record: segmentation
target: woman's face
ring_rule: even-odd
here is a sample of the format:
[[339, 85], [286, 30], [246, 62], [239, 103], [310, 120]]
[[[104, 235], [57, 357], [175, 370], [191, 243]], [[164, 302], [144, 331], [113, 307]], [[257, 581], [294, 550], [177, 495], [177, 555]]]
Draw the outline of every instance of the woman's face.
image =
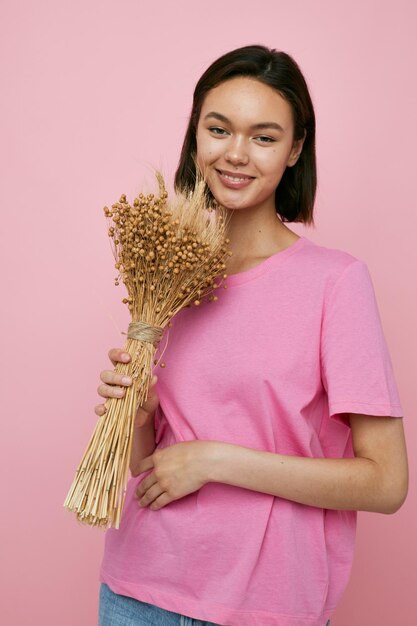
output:
[[244, 77], [236, 77], [222, 83], [208, 92], [203, 103], [196, 131], [198, 165], [205, 175], [209, 188], [218, 203], [230, 209], [240, 209], [270, 206], [275, 212], [275, 191], [286, 168], [295, 164], [302, 147], [303, 140], [294, 142], [293, 137], [294, 130], [291, 106], [274, 89], [255, 79]]

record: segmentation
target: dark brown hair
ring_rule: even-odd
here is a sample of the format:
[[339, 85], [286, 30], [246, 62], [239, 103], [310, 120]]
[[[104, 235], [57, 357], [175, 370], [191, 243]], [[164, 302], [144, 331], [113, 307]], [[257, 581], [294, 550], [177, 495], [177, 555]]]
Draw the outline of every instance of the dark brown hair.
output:
[[[315, 114], [306, 82], [298, 65], [287, 53], [268, 48], [262, 45], [249, 45], [226, 53], [211, 64], [198, 81], [194, 91], [192, 109], [182, 148], [174, 183], [176, 190], [188, 193], [194, 188], [196, 177], [196, 130], [203, 102], [207, 92], [226, 80], [239, 76], [246, 76], [254, 78], [278, 91], [281, 96], [291, 105], [294, 123], [294, 140], [303, 138], [305, 131], [306, 136], [301, 153], [295, 165], [286, 169], [276, 190], [275, 203], [277, 213], [284, 222], [302, 222], [306, 224], [313, 224], [313, 209], [317, 182], [315, 144]], [[207, 200], [214, 201], [211, 192], [207, 186]]]

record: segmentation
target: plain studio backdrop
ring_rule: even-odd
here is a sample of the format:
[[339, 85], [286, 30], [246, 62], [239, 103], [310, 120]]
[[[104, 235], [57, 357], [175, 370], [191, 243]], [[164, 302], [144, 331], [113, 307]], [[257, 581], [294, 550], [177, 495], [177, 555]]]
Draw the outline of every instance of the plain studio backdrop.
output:
[[323, 245], [346, 250], [369, 264], [403, 406], [410, 465], [410, 491], [405, 505], [394, 515], [359, 512], [355, 558], [349, 585], [332, 621], [332, 626], [415, 626], [417, 611], [415, 582], [417, 501], [414, 481], [417, 446], [415, 371], [417, 302], [416, 189], [416, 4], [414, 0], [292, 1], [266, 0], [232, 2], [184, 0], [159, 2], [126, 0], [3, 0], [0, 6], [1, 85], [1, 166], [2, 342], [2, 474], [1, 622], [12, 626], [93, 626], [97, 621], [98, 575], [105, 533], [81, 524], [62, 506], [79, 461], [94, 427], [100, 369], [108, 368], [107, 349], [123, 345], [128, 316], [123, 303], [124, 289], [113, 285], [115, 271], [102, 208], [126, 193], [130, 200], [144, 188], [155, 189], [151, 166], [161, 167], [171, 187], [190, 110], [195, 82], [208, 65], [227, 50], [259, 42], [292, 54], [306, 76], [316, 110], [319, 187], [316, 206], [316, 228], [289, 227]]

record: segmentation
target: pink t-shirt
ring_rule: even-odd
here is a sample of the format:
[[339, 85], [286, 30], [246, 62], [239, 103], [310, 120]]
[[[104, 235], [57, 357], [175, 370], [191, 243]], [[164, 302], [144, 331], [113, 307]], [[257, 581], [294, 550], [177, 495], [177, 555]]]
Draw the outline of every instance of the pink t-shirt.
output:
[[[295, 456], [344, 458], [353, 457], [351, 431], [344, 415], [349, 412], [380, 416], [402, 417], [402, 410], [367, 264], [346, 252], [320, 246], [303, 236], [285, 250], [275, 254], [249, 270], [228, 277], [228, 289], [218, 288], [219, 300], [184, 309], [174, 318], [163, 360], [167, 368], [157, 370], [160, 405], [156, 415], [157, 444], [160, 448], [188, 440], [217, 440], [266, 451]], [[345, 590], [352, 569], [357, 511], [329, 510], [305, 505], [267, 494], [220, 483], [208, 483], [199, 490], [156, 511], [139, 507], [134, 495], [137, 485], [150, 471], [130, 479], [120, 528], [107, 530], [100, 580], [118, 593], [197, 619], [232, 626], [325, 626]]]

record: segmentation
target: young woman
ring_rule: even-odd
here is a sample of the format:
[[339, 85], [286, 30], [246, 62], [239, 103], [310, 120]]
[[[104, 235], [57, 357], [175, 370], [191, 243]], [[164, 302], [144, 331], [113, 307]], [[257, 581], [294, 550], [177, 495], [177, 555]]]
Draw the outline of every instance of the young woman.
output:
[[[176, 189], [191, 190], [195, 177], [194, 156], [207, 179], [208, 195], [231, 212], [229, 231], [232, 253], [227, 269], [226, 289], [219, 289], [219, 300], [185, 309], [175, 316], [157, 382], [151, 388], [147, 403], [138, 409], [126, 501], [120, 530], [108, 529], [100, 578], [100, 626], [144, 625], [327, 626], [349, 579], [353, 555], [357, 510], [394, 514], [405, 501], [408, 487], [408, 468], [400, 401], [367, 265], [348, 253], [316, 244], [286, 227], [285, 221], [312, 224], [316, 181], [315, 148], [315, 117], [308, 89], [299, 67], [289, 55], [257, 45], [236, 49], [215, 61], [197, 82], [190, 119], [175, 180]], [[129, 382], [108, 369], [101, 373], [100, 397], [121, 397]], [[113, 364], [130, 358], [118, 348], [109, 352]], [[96, 414], [103, 415], [105, 405], [97, 405]]]

